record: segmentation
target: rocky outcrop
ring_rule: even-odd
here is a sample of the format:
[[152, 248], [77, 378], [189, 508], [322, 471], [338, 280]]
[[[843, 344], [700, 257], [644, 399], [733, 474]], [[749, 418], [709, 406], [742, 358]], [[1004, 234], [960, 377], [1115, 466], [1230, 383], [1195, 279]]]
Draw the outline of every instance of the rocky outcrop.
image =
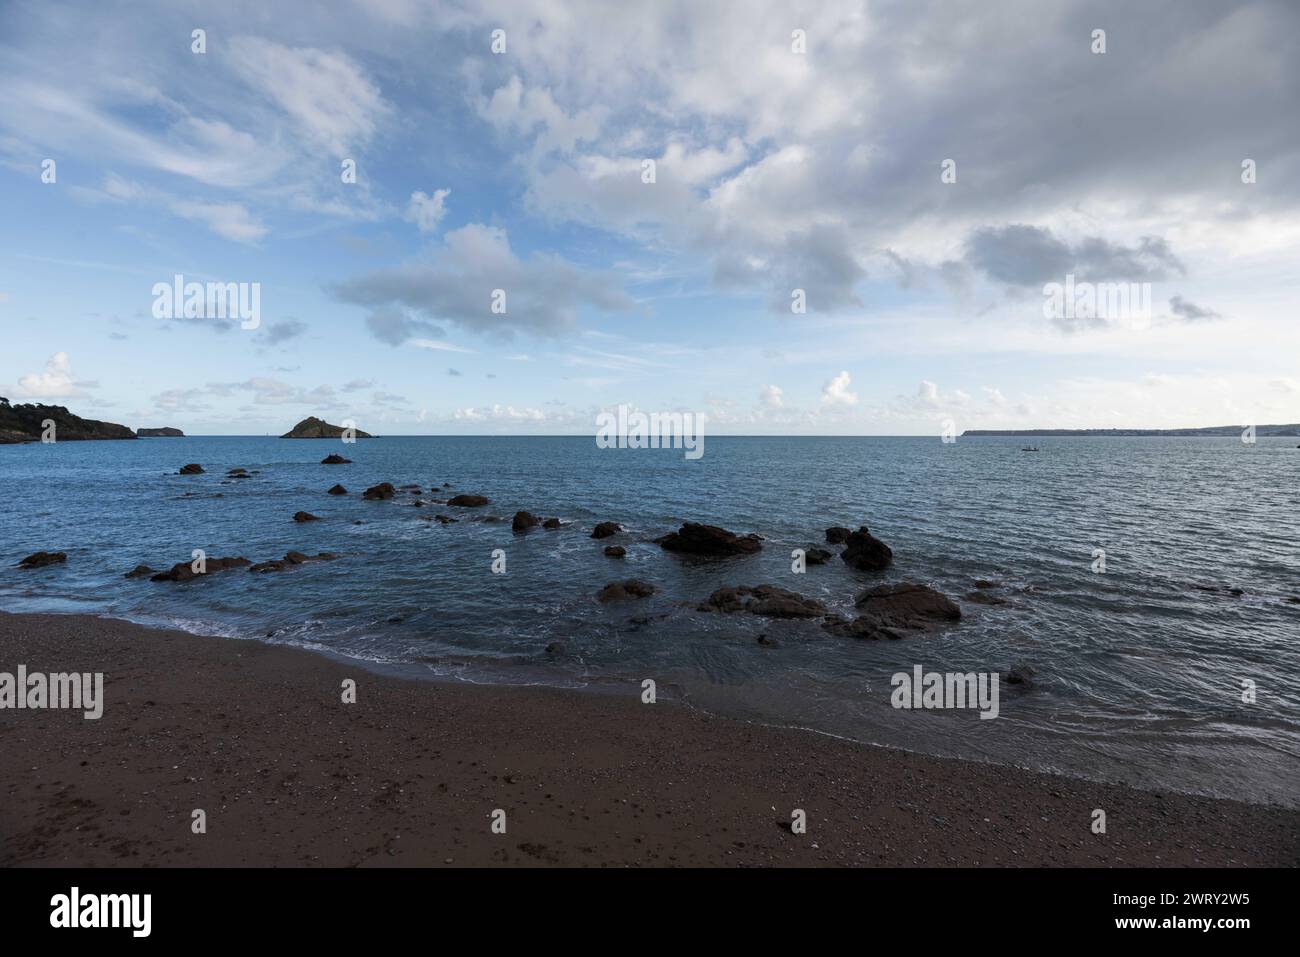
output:
[[810, 545], [804, 549], [805, 553], [805, 560], [807, 565], [821, 565], [827, 563], [833, 557], [833, 553], [829, 550]]
[[293, 521], [300, 523], [319, 521], [319, 517], [304, 511], [297, 511], [293, 517]]
[[892, 563], [892, 551], [887, 545], [869, 533], [868, 528], [864, 525], [847, 537], [845, 549], [840, 557], [853, 568], [863, 571], [882, 571]]
[[248, 569], [250, 573], [263, 573], [281, 571], [291, 567], [308, 563], [334, 560], [338, 557], [335, 553], [323, 552], [315, 556], [310, 556], [298, 551], [288, 551], [283, 559], [270, 560], [251, 565]]
[[46, 422], [54, 422], [52, 437], [56, 441], [135, 439], [137, 435], [130, 428], [118, 424], [82, 418], [73, 414], [66, 407], [40, 404], [27, 404], [11, 405], [7, 398], [0, 397], [0, 444], [33, 442], [40, 441], [46, 433]]
[[835, 526], [825, 529], [825, 538], [827, 543], [832, 544], [844, 544], [852, 533], [850, 529], [846, 527]]
[[67, 559], [66, 553], [60, 552], [50, 552], [40, 551], [24, 557], [19, 563], [17, 567], [31, 569], [46, 567], [52, 565], [65, 563]]
[[690, 555], [721, 557], [756, 553], [762, 549], [762, 538], [755, 534], [741, 535], [716, 526], [686, 522], [677, 530], [654, 541], [666, 550]]
[[336, 484], [327, 491], [327, 494], [338, 496], [341, 495], [348, 495], [348, 490], [340, 484]]
[[554, 530], [563, 527], [563, 523], [558, 517], [551, 517], [542, 522], [542, 528], [549, 530]]
[[194, 572], [193, 562], [184, 562], [178, 563], [168, 570], [151, 576], [150, 580], [156, 582], [170, 581], [177, 582], [186, 582], [222, 571], [236, 568], [247, 567], [252, 564], [248, 559], [241, 557], [227, 557], [223, 558], [210, 558], [206, 559], [203, 573]]
[[655, 593], [656, 589], [652, 584], [641, 580], [630, 579], [623, 581], [617, 581], [606, 585], [597, 595], [598, 601], [605, 603], [645, 598]]
[[603, 554], [608, 557], [615, 558], [620, 558], [625, 557], [626, 553], [625, 547], [618, 545], [610, 545], [604, 547]]
[[833, 634], [865, 639], [900, 639], [911, 633], [928, 632], [961, 619], [961, 607], [941, 593], [923, 584], [905, 582], [871, 588], [859, 594], [854, 602], [859, 616], [854, 620], [830, 619], [824, 627]]
[[459, 494], [449, 499], [446, 504], [450, 506], [454, 506], [472, 508], [479, 507], [490, 504], [490, 499], [484, 496], [472, 494]]
[[142, 428], [137, 430], [136, 435], [141, 438], [150, 437], [184, 437], [183, 431], [172, 427], [161, 427], [159, 428]]
[[391, 483], [384, 482], [366, 489], [363, 493], [363, 499], [370, 500], [388, 500], [393, 498], [396, 491]]
[[123, 575], [124, 578], [131, 579], [150, 577], [158, 573], [148, 565], [142, 564], [138, 564], [135, 568]]
[[526, 511], [518, 511], [514, 516], [512, 522], [512, 530], [517, 533], [525, 532], [540, 525], [540, 521], [537, 517]]
[[190, 475], [203, 474], [205, 471], [201, 465], [196, 463], [191, 463], [183, 466], [179, 469], [177, 474], [182, 475]]
[[[295, 425], [289, 432], [284, 434], [281, 438], [299, 438], [308, 439], [331, 438], [341, 438], [348, 430], [343, 427], [330, 424], [316, 417], [308, 417]], [[370, 434], [360, 430], [354, 430], [351, 434], [358, 438], [373, 438]]]
[[623, 530], [622, 526], [618, 523], [610, 521], [597, 523], [590, 537], [598, 539], [609, 537], [619, 533]]
[[812, 618], [825, 616], [828, 610], [820, 601], [771, 585], [762, 585], [754, 587], [742, 586], [719, 588], [712, 593], [707, 601], [698, 606], [700, 611], [743, 612], [774, 618]]
[[344, 464], [352, 464], [352, 460], [346, 458], [333, 452], [324, 458], [321, 462], [321, 464], [331, 465]]

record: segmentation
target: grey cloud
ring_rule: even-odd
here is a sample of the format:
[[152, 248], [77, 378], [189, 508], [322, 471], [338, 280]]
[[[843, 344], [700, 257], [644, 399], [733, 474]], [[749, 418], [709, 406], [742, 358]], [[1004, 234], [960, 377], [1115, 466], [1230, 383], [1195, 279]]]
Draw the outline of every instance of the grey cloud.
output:
[[1222, 318], [1218, 312], [1200, 306], [1186, 299], [1180, 295], [1175, 295], [1169, 301], [1171, 311], [1177, 316], [1189, 321], [1208, 320]]
[[301, 335], [307, 331], [309, 325], [297, 319], [292, 318], [270, 323], [263, 334], [267, 343], [271, 345], [277, 345], [291, 340]]
[[965, 246], [965, 261], [994, 280], [1011, 286], [1031, 287], [1062, 280], [1068, 274], [1073, 274], [1081, 281], [1154, 281], [1185, 273], [1185, 268], [1164, 239], [1157, 237], [1142, 237], [1134, 247], [1127, 247], [1096, 237], [1087, 237], [1072, 246], [1057, 237], [1048, 228], [1019, 224], [1000, 227], [980, 227], [968, 236]]

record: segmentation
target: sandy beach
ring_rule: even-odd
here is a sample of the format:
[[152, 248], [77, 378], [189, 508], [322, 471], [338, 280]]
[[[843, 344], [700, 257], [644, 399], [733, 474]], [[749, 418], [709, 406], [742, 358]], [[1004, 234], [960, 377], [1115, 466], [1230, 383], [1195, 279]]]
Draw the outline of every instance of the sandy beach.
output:
[[[0, 614], [0, 670], [104, 672], [104, 714], [98, 721], [73, 711], [0, 709], [0, 863], [9, 866], [449, 866], [540, 865], [583, 866], [1130, 866], [1294, 866], [1300, 858], [1300, 812], [1169, 793], [1153, 793], [994, 766], [938, 759], [707, 716], [668, 701], [645, 706], [632, 682], [625, 695], [466, 685], [391, 677], [299, 649], [153, 629], [94, 617]], [[1107, 834], [1091, 833], [1092, 810], [1106, 809]], [[357, 681], [356, 704], [343, 704], [341, 688], [348, 677]], [[790, 832], [791, 811], [806, 811], [807, 833]], [[191, 832], [195, 809], [206, 812], [207, 833]], [[491, 830], [495, 810], [505, 811], [506, 834]]]

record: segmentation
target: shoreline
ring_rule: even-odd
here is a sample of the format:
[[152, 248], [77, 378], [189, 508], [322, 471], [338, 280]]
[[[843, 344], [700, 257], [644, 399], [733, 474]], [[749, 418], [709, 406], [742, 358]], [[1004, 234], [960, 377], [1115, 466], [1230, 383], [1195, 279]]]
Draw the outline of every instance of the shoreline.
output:
[[[642, 704], [635, 683], [626, 694], [398, 676], [307, 649], [161, 629], [87, 615], [0, 613], [0, 670], [104, 672], [104, 715], [96, 722], [75, 711], [0, 710], [0, 866], [72, 866], [1294, 866], [1300, 862], [1300, 810], [1162, 792], [862, 744], [824, 734], [717, 717], [674, 701]], [[790, 832], [795, 808], [806, 811], [807, 833]], [[1106, 811], [1107, 833], [1092, 833], [1094, 809]], [[356, 681], [356, 704], [342, 703], [342, 682]], [[492, 833], [492, 814], [505, 810], [506, 834]], [[207, 833], [191, 832], [195, 809], [206, 814]]]

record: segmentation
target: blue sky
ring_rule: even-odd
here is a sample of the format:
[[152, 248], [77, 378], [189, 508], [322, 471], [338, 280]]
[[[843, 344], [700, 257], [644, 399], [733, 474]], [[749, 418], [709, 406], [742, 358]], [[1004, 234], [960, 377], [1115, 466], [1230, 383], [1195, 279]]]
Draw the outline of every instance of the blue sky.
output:
[[[946, 421], [963, 428], [1172, 426], [1300, 421], [1295, 302], [1300, 187], [1299, 67], [1287, 45], [1300, 31], [1300, 12], [1286, 3], [1036, 3], [596, 4], [545, 2], [187, 3], [0, 3], [0, 393], [138, 427], [172, 425], [193, 433], [277, 433], [311, 413], [381, 433], [590, 433], [602, 408], [701, 412], [713, 433], [937, 434]], [[226, 319], [156, 319], [152, 288], [178, 274], [192, 280], [260, 284], [261, 326], [249, 331]], [[1093, 283], [1150, 283], [1151, 314], [1082, 319], [1044, 316], [1044, 286], [1072, 275]], [[807, 313], [791, 313], [792, 289], [805, 290]], [[489, 309], [495, 288], [506, 290], [506, 314]], [[193, 30], [205, 30], [206, 52], [193, 52]], [[339, 175], [347, 159], [356, 161], [355, 184]], [[492, 52], [492, 31], [504, 30], [505, 51]], [[955, 161], [956, 182], [941, 179], [944, 160]]]

